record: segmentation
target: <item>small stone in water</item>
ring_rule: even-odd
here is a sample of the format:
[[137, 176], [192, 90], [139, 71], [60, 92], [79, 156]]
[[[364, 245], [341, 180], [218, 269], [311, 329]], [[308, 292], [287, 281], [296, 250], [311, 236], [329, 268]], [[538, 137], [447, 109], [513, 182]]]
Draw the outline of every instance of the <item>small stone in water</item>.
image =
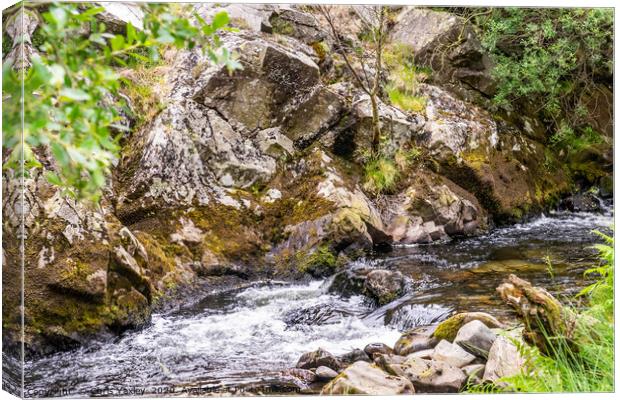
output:
[[342, 368], [341, 364], [335, 356], [320, 347], [319, 349], [313, 352], [309, 352], [302, 355], [297, 363], [296, 367], [303, 369], [317, 368], [321, 366], [325, 366], [335, 370], [339, 370]]
[[388, 355], [394, 354], [394, 352], [392, 348], [383, 343], [372, 343], [367, 345], [364, 349], [365, 353], [372, 359], [374, 359], [377, 355], [382, 354], [390, 354]]
[[321, 366], [317, 368], [315, 373], [317, 378], [321, 380], [330, 380], [334, 378], [338, 375], [338, 373], [330, 368], [323, 366]]
[[354, 363], [358, 361], [372, 362], [372, 361], [364, 351], [360, 349], [355, 349], [347, 353], [346, 353], [339, 357], [340, 361], [345, 364], [350, 364]]

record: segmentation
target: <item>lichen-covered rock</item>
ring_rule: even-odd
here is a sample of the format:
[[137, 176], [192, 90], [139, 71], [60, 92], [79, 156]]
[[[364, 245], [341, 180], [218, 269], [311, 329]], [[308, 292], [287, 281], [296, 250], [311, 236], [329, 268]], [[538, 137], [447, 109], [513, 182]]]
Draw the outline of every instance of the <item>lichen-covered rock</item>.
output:
[[322, 389], [321, 394], [346, 394], [379, 395], [413, 394], [416, 391], [410, 381], [402, 377], [390, 375], [380, 369], [376, 366], [363, 361], [358, 361], [346, 369]]
[[491, 75], [492, 64], [488, 55], [484, 52], [472, 26], [465, 19], [446, 12], [440, 12], [427, 9], [407, 7], [397, 16], [395, 25], [391, 34], [391, 40], [396, 43], [400, 43], [410, 47], [418, 64], [432, 68], [434, 80], [443, 83], [461, 83], [468, 87], [472, 87], [488, 96], [494, 92], [494, 81]]
[[318, 24], [315, 18], [310, 14], [285, 6], [279, 8], [273, 12], [269, 19], [273, 32], [276, 33], [291, 36], [308, 44], [318, 43], [326, 38], [326, 34]]
[[17, 70], [26, 69], [30, 68], [32, 56], [36, 54], [36, 50], [32, 43], [32, 35], [39, 24], [39, 17], [31, 10], [25, 7], [21, 7], [3, 23], [5, 30], [12, 42], [12, 48], [3, 60], [3, 65], [12, 67]]
[[405, 278], [399, 271], [379, 270], [373, 270], [367, 274], [364, 286], [365, 292], [378, 302], [379, 305], [384, 305], [394, 300], [403, 294], [406, 284]]
[[378, 205], [387, 226], [387, 231], [392, 237], [395, 242], [407, 244], [418, 243], [427, 243], [452, 237], [473, 235], [485, 231], [488, 225], [486, 212], [480, 205], [475, 197], [446, 178], [428, 171], [415, 174], [409, 187], [398, 194], [383, 197]]
[[[8, 172], [4, 177], [3, 194], [5, 218], [3, 247], [7, 263], [2, 273], [7, 283], [3, 290], [4, 314], [6, 321], [7, 339], [18, 341], [10, 332], [19, 329], [16, 318], [20, 314], [16, 302], [19, 298], [18, 274], [20, 270], [18, 248], [20, 234], [25, 236], [24, 271], [25, 309], [25, 345], [28, 352], [39, 353], [72, 347], [86, 342], [96, 336], [109, 335], [129, 328], [142, 326], [150, 320], [151, 306], [164, 291], [157, 284], [166, 272], [177, 282], [188, 281], [193, 277], [182, 277], [172, 265], [168, 271], [158, 270], [157, 255], [149, 252], [141, 241], [111, 213], [111, 208], [105, 199], [97, 206], [62, 196], [59, 190], [48, 184], [41, 171], [32, 171], [23, 186], [14, 184], [19, 180], [12, 180]], [[13, 211], [21, 208], [25, 224], [22, 230], [11, 222], [19, 217]], [[12, 191], [24, 189], [24, 203]]]
[[395, 375], [404, 377], [410, 381], [419, 393], [451, 393], [458, 392], [466, 381], [466, 376], [460, 369], [445, 362], [434, 360], [426, 360], [419, 358], [408, 357], [404, 363], [400, 364], [389, 364], [386, 369]]
[[228, 13], [230, 19], [230, 23], [233, 27], [244, 30], [249, 30], [255, 32], [261, 32], [272, 33], [272, 27], [269, 21], [269, 17], [278, 6], [267, 4], [228, 4], [206, 3], [197, 3], [194, 10], [205, 20], [210, 20], [217, 12], [224, 11]]
[[529, 138], [525, 133], [514, 125], [502, 119], [495, 120], [488, 112], [476, 106], [458, 99], [446, 91], [435, 86], [422, 84], [419, 91], [427, 100], [426, 111], [425, 138], [422, 144], [439, 164], [438, 172], [476, 196], [482, 206], [491, 214], [496, 222], [503, 223], [518, 221], [528, 214], [542, 209], [556, 203], [569, 188], [568, 181], [555, 157], [547, 152], [542, 144]]
[[276, 244], [268, 254], [267, 259], [277, 263], [292, 264], [303, 272], [314, 269], [315, 263], [334, 267], [338, 264], [337, 257], [340, 253], [354, 255], [368, 251], [374, 247], [391, 243], [391, 239], [384, 231], [383, 223], [379, 214], [367, 196], [352, 182], [348, 181], [339, 164], [322, 150], [314, 148], [308, 150], [307, 155], [288, 167], [291, 169], [275, 179], [284, 199], [265, 209], [267, 221], [277, 217], [277, 223], [284, 228], [274, 232]]

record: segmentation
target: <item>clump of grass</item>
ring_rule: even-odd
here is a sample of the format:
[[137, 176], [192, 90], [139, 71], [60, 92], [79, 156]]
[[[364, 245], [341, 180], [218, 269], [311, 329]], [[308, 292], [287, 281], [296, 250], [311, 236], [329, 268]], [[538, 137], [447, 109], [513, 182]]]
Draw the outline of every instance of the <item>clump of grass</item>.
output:
[[580, 311], [576, 309], [577, 321], [586, 321], [578, 324], [571, 340], [556, 337], [542, 330], [547, 346], [546, 355], [537, 348], [518, 344], [519, 350], [526, 361], [525, 368], [520, 374], [502, 379], [505, 387], [488, 384], [468, 387], [468, 392], [497, 392], [501, 391], [520, 392], [609, 392], [614, 390], [614, 316], [613, 303], [614, 259], [613, 238], [597, 231], [606, 243], [594, 245], [600, 255], [600, 265], [585, 271], [586, 275], [598, 274], [599, 280], [581, 291], [578, 296], [587, 298], [588, 307]]
[[164, 107], [161, 97], [159, 93], [163, 84], [163, 74], [157, 72], [158, 66], [137, 66], [130, 74], [128, 78], [123, 80], [121, 92], [129, 98], [132, 107], [133, 115], [136, 120], [136, 129], [148, 121], [152, 120]]
[[417, 94], [419, 83], [427, 79], [429, 73], [415, 65], [412, 51], [408, 46], [401, 44], [397, 44], [389, 47], [384, 54], [385, 63], [389, 71], [389, 82], [386, 88], [387, 93], [391, 103], [402, 110], [420, 113], [424, 111], [426, 107], [426, 98]]
[[395, 86], [389, 85], [386, 89], [389, 98], [391, 103], [397, 107], [405, 111], [409, 111], [413, 112], [420, 113], [424, 112], [426, 108], [426, 98], [422, 96], [414, 95], [401, 90]]
[[370, 192], [378, 194], [388, 192], [394, 189], [397, 183], [399, 175], [398, 169], [395, 163], [392, 159], [382, 156], [370, 159], [364, 166], [364, 173], [365, 177], [364, 188]]

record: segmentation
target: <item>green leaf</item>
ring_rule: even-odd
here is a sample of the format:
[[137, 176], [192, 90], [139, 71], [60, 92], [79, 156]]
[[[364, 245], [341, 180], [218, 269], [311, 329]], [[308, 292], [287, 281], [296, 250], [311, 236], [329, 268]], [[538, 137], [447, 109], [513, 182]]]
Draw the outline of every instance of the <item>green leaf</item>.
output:
[[85, 101], [90, 100], [90, 95], [86, 92], [80, 89], [69, 88], [65, 88], [60, 91], [61, 98], [74, 101]]
[[225, 11], [220, 11], [215, 15], [211, 24], [214, 30], [217, 30], [225, 26], [229, 23], [229, 16], [227, 12]]
[[125, 42], [125, 38], [121, 35], [115, 35], [110, 41], [112, 51], [118, 51], [124, 48]]
[[47, 181], [53, 185], [60, 186], [62, 186], [62, 181], [59, 176], [56, 173], [48, 171], [45, 174]]
[[136, 31], [130, 21], [128, 24], [127, 22], [126, 32], [127, 30], [127, 42], [128, 44], [132, 44], [136, 39]]
[[49, 81], [50, 84], [57, 87], [63, 84], [64, 82], [65, 75], [65, 71], [63, 67], [57, 64], [53, 64], [49, 69], [50, 73], [51, 73], [51, 77]]

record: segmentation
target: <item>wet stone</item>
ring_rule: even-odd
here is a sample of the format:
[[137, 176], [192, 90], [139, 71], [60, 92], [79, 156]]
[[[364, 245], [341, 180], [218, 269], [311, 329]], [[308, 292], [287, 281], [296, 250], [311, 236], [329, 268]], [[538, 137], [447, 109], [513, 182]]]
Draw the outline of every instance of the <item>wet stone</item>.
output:
[[321, 366], [317, 368], [315, 372], [316, 376], [319, 380], [330, 380], [334, 378], [338, 375], [338, 373], [332, 369], [324, 366]]
[[372, 343], [367, 345], [364, 349], [365, 353], [372, 359], [374, 360], [375, 357], [381, 354], [386, 354], [390, 355], [395, 353], [394, 352], [392, 348], [383, 343]]
[[351, 364], [360, 361], [370, 362], [372, 361], [367, 354], [363, 350], [359, 349], [355, 349], [338, 357], [343, 364]]
[[394, 353], [403, 356], [423, 350], [432, 349], [439, 341], [438, 339], [434, 338], [429, 334], [415, 331], [411, 331], [401, 336], [394, 346]]
[[323, 349], [319, 348], [317, 351], [310, 352], [303, 354], [297, 363], [295, 368], [308, 369], [313, 368], [317, 368], [321, 366], [325, 366], [329, 368], [333, 369], [337, 371], [341, 369], [342, 365], [335, 356], [328, 352]]

